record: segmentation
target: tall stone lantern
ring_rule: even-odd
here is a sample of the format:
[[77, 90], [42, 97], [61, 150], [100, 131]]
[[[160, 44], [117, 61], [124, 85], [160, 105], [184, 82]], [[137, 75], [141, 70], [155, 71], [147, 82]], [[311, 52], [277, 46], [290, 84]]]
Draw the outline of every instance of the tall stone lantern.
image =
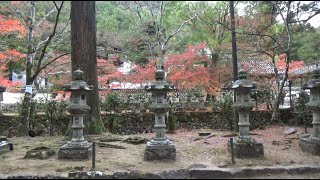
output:
[[317, 70], [312, 71], [312, 79], [308, 81], [308, 83], [303, 86], [303, 89], [310, 89], [310, 101], [305, 105], [312, 111], [313, 115], [313, 119], [312, 123], [313, 127], [313, 134], [307, 137], [304, 137], [300, 138], [299, 145], [302, 150], [302, 151], [311, 153], [311, 154], [319, 156], [320, 154], [320, 69], [315, 69]]
[[162, 66], [156, 68], [155, 77], [156, 81], [150, 86], [145, 86], [145, 90], [152, 93], [151, 104], [149, 108], [152, 109], [155, 115], [155, 123], [154, 127], [155, 129], [156, 137], [147, 143], [144, 156], [144, 160], [153, 160], [170, 159], [175, 160], [176, 156], [176, 150], [175, 146], [172, 141], [169, 140], [165, 135], [165, 129], [166, 127], [165, 120], [167, 109], [169, 108], [169, 104], [167, 102], [167, 93], [174, 90], [173, 85], [169, 85], [165, 79], [165, 73]]
[[[249, 130], [250, 123], [249, 120], [249, 115], [252, 110], [254, 106], [251, 100], [250, 93], [251, 89], [256, 87], [251, 81], [247, 79], [247, 73], [244, 71], [239, 71], [238, 80], [233, 83], [231, 89], [233, 89], [236, 96], [236, 100], [233, 106], [239, 114], [239, 135], [235, 139], [233, 147], [233, 151], [236, 157], [258, 157], [264, 154], [263, 147], [262, 143], [257, 143], [254, 139], [250, 137]], [[230, 141], [228, 144], [228, 150], [231, 151]]]
[[90, 159], [92, 155], [92, 143], [89, 142], [83, 139], [83, 131], [84, 125], [83, 120], [84, 114], [91, 108], [86, 103], [86, 91], [90, 91], [93, 89], [93, 85], [89, 85], [84, 81], [83, 76], [83, 72], [79, 69], [74, 72], [74, 76], [75, 80], [70, 82], [70, 83], [63, 86], [66, 92], [71, 92], [70, 104], [67, 108], [72, 117], [72, 140], [67, 143], [61, 146], [58, 152], [58, 159]]

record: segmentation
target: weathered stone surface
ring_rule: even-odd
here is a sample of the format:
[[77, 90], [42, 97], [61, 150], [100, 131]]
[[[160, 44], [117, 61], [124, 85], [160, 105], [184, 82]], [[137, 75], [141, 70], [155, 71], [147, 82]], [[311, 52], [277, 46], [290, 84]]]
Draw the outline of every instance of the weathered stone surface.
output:
[[189, 170], [187, 169], [178, 169], [180, 170], [175, 170], [165, 171], [158, 174], [163, 178], [161, 179], [187, 179], [189, 176]]
[[0, 141], [0, 154], [7, 152], [11, 150], [10, 147], [11, 146], [12, 146], [12, 144], [10, 145], [8, 142], [4, 141]]
[[105, 136], [107, 137], [102, 137], [98, 139], [100, 142], [109, 142], [122, 141], [123, 139], [119, 137]]
[[[235, 156], [235, 157], [242, 158], [260, 157], [263, 157], [264, 155], [264, 148], [262, 143], [254, 142], [255, 141], [247, 142], [235, 141], [233, 145], [233, 152]], [[231, 153], [231, 145], [229, 141], [228, 140], [227, 147], [229, 152]]]
[[122, 141], [130, 144], [138, 145], [136, 144], [143, 144], [147, 143], [148, 139], [147, 139], [143, 137], [137, 136], [133, 136], [135, 137], [130, 137]]
[[47, 147], [46, 147], [40, 146], [42, 147], [37, 147], [28, 151], [27, 152], [24, 158], [29, 159], [47, 159], [56, 154], [56, 152], [54, 150]]
[[150, 142], [148, 142], [145, 151], [144, 156], [144, 160], [165, 160], [163, 159], [175, 160], [176, 158], [176, 149], [174, 145], [172, 144], [165, 144], [151, 145]]
[[198, 132], [199, 136], [207, 136], [211, 134], [210, 132], [199, 132], [199, 134]]
[[193, 164], [189, 167], [192, 168], [206, 168], [207, 166], [203, 164]]
[[15, 176], [9, 176], [6, 178], [3, 179], [68, 179], [68, 177], [60, 176], [51, 175], [43, 176], [39, 176], [23, 175], [19, 175]]
[[[218, 112], [176, 112], [173, 114], [177, 117], [177, 124], [180, 128], [189, 129], [201, 129], [205, 128], [218, 129], [230, 129], [229, 124], [226, 122], [233, 118], [233, 114], [229, 115], [223, 115]], [[137, 134], [142, 133], [153, 130], [153, 121], [149, 121], [154, 117], [153, 113], [137, 113], [129, 112], [127, 113], [118, 113], [114, 115], [118, 120], [116, 125], [114, 128], [114, 133], [122, 134], [120, 133], [124, 132], [127, 134]], [[270, 125], [271, 113], [267, 111], [254, 111], [250, 113], [250, 130], [252, 130], [264, 126]], [[5, 131], [9, 128], [14, 125], [14, 120], [15, 116], [0, 115], [0, 133]], [[287, 124], [286, 120], [294, 118], [292, 116], [291, 110], [286, 109], [286, 110], [281, 109], [280, 112], [281, 119], [283, 119]], [[35, 126], [44, 126], [47, 120], [44, 115], [36, 115], [36, 121], [40, 123]], [[68, 126], [70, 115], [62, 116], [63, 127]], [[8, 136], [9, 138], [15, 136], [17, 132], [13, 129], [11, 129], [8, 134], [2, 134]], [[108, 115], [102, 115], [103, 121], [107, 121], [109, 117]]]
[[87, 144], [80, 146], [81, 145], [77, 146], [69, 145], [67, 144], [63, 146], [61, 146], [58, 152], [58, 158], [61, 159], [74, 159], [83, 160], [87, 160], [91, 159], [92, 155], [92, 143], [87, 143]]
[[166, 171], [158, 172], [149, 172], [145, 173], [136, 170], [128, 172], [114, 172], [116, 173], [106, 175], [101, 172], [97, 171], [71, 171], [68, 175], [68, 177], [53, 175], [38, 176], [30, 175], [25, 175], [5, 176], [0, 178], [7, 179], [72, 179], [206, 179], [229, 178], [244, 178], [248, 177], [252, 178], [256, 176], [264, 176], [268, 174], [272, 174], [274, 178], [278, 174], [287, 173], [290, 175], [298, 174], [313, 173], [319, 173], [320, 167], [318, 166], [296, 166], [275, 166], [271, 167], [235, 168], [204, 168], [198, 167], [186, 169], [182, 169]]
[[120, 145], [105, 143], [107, 142], [99, 142], [96, 144], [100, 147], [114, 148], [119, 149], [126, 149], [126, 147]]
[[294, 128], [286, 128], [284, 132], [285, 135], [293, 134], [297, 132], [298, 131]]
[[305, 138], [301, 138], [299, 142], [299, 146], [303, 152], [307, 152], [312, 154], [315, 155], [320, 156], [320, 141], [317, 141], [313, 140], [309, 137]]

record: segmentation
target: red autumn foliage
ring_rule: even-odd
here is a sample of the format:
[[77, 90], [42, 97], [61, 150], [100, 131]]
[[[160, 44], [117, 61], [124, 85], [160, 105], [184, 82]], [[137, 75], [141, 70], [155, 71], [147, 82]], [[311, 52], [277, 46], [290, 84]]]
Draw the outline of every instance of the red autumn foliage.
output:
[[19, 20], [15, 20], [10, 18], [9, 19], [5, 19], [1, 14], [0, 17], [0, 34], [6, 34], [14, 32], [18, 32], [18, 34], [23, 36], [24, 35], [28, 32], [27, 31], [21, 24]]
[[206, 43], [202, 43], [195, 45], [189, 45], [187, 48], [185, 53], [179, 54], [168, 55], [165, 63], [165, 67], [168, 72], [167, 79], [170, 82], [176, 85], [181, 89], [190, 89], [195, 87], [199, 87], [204, 89], [209, 93], [214, 93], [220, 88], [219, 85], [217, 76], [212, 76], [211, 70], [214, 68], [211, 64], [206, 55], [201, 53], [206, 46]]
[[[279, 55], [279, 59], [276, 63], [276, 65], [278, 69], [283, 71], [284, 73], [286, 66], [286, 55], [287, 54], [283, 53]], [[304, 62], [302, 61], [291, 61], [289, 64], [289, 72], [293, 72], [291, 71], [295, 70], [304, 66]]]

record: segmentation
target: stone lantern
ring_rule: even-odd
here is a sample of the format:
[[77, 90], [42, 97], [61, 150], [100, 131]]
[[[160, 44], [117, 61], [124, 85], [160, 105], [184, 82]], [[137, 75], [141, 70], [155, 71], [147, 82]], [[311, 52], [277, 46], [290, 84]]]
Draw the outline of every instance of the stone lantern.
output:
[[[263, 146], [261, 143], [257, 143], [255, 140], [250, 137], [249, 130], [250, 123], [249, 120], [249, 115], [252, 110], [254, 105], [251, 100], [250, 93], [251, 89], [256, 88], [256, 87], [251, 81], [247, 79], [247, 73], [244, 71], [239, 71], [238, 80], [234, 82], [231, 88], [233, 89], [236, 96], [236, 100], [233, 106], [239, 114], [239, 135], [235, 138], [233, 151], [237, 157], [258, 157], [264, 154], [263, 150]], [[228, 150], [231, 151], [230, 143], [228, 143]]]
[[58, 159], [90, 159], [92, 154], [92, 143], [89, 142], [83, 139], [83, 130], [84, 126], [83, 119], [84, 115], [90, 108], [86, 103], [86, 91], [90, 91], [94, 88], [91, 84], [90, 87], [83, 79], [83, 71], [79, 70], [74, 71], [74, 76], [75, 80], [70, 82], [70, 83], [63, 86], [66, 92], [71, 92], [70, 104], [67, 108], [72, 117], [72, 140], [60, 147], [58, 154]]
[[312, 123], [313, 127], [313, 134], [307, 137], [304, 137], [300, 138], [299, 145], [302, 150], [303, 151], [308, 152], [314, 155], [320, 155], [320, 69], [317, 69], [312, 72], [312, 79], [308, 81], [308, 83], [303, 86], [303, 89], [310, 89], [310, 101], [305, 105], [312, 111], [313, 115], [313, 119]]
[[155, 77], [156, 81], [150, 86], [145, 86], [145, 90], [152, 93], [151, 104], [149, 108], [152, 109], [155, 115], [155, 125], [154, 125], [156, 136], [155, 138], [148, 142], [145, 150], [144, 159], [147, 160], [152, 160], [159, 159], [157, 160], [166, 159], [170, 159], [175, 160], [176, 154], [176, 150], [175, 146], [172, 141], [169, 140], [165, 135], [165, 129], [166, 127], [165, 120], [167, 109], [169, 108], [169, 104], [167, 102], [167, 93], [174, 90], [174, 88], [171, 84], [170, 86], [165, 79], [165, 73], [162, 66], [161, 66], [156, 69], [155, 73]]
[[7, 91], [6, 90], [6, 87], [2, 86], [0, 86], [0, 114], [2, 114], [2, 108], [1, 101], [3, 101], [3, 92]]

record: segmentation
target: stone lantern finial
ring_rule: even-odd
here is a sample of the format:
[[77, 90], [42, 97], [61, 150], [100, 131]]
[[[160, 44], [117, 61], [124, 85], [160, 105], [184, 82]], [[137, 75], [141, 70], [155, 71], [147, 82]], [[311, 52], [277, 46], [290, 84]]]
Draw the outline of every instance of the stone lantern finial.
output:
[[84, 80], [83, 73], [84, 72], [79, 69], [78, 68], [75, 72], [74, 70], [74, 79], [77, 80]]
[[244, 70], [240, 70], [238, 74], [238, 79], [246, 79], [247, 77], [247, 72]]

